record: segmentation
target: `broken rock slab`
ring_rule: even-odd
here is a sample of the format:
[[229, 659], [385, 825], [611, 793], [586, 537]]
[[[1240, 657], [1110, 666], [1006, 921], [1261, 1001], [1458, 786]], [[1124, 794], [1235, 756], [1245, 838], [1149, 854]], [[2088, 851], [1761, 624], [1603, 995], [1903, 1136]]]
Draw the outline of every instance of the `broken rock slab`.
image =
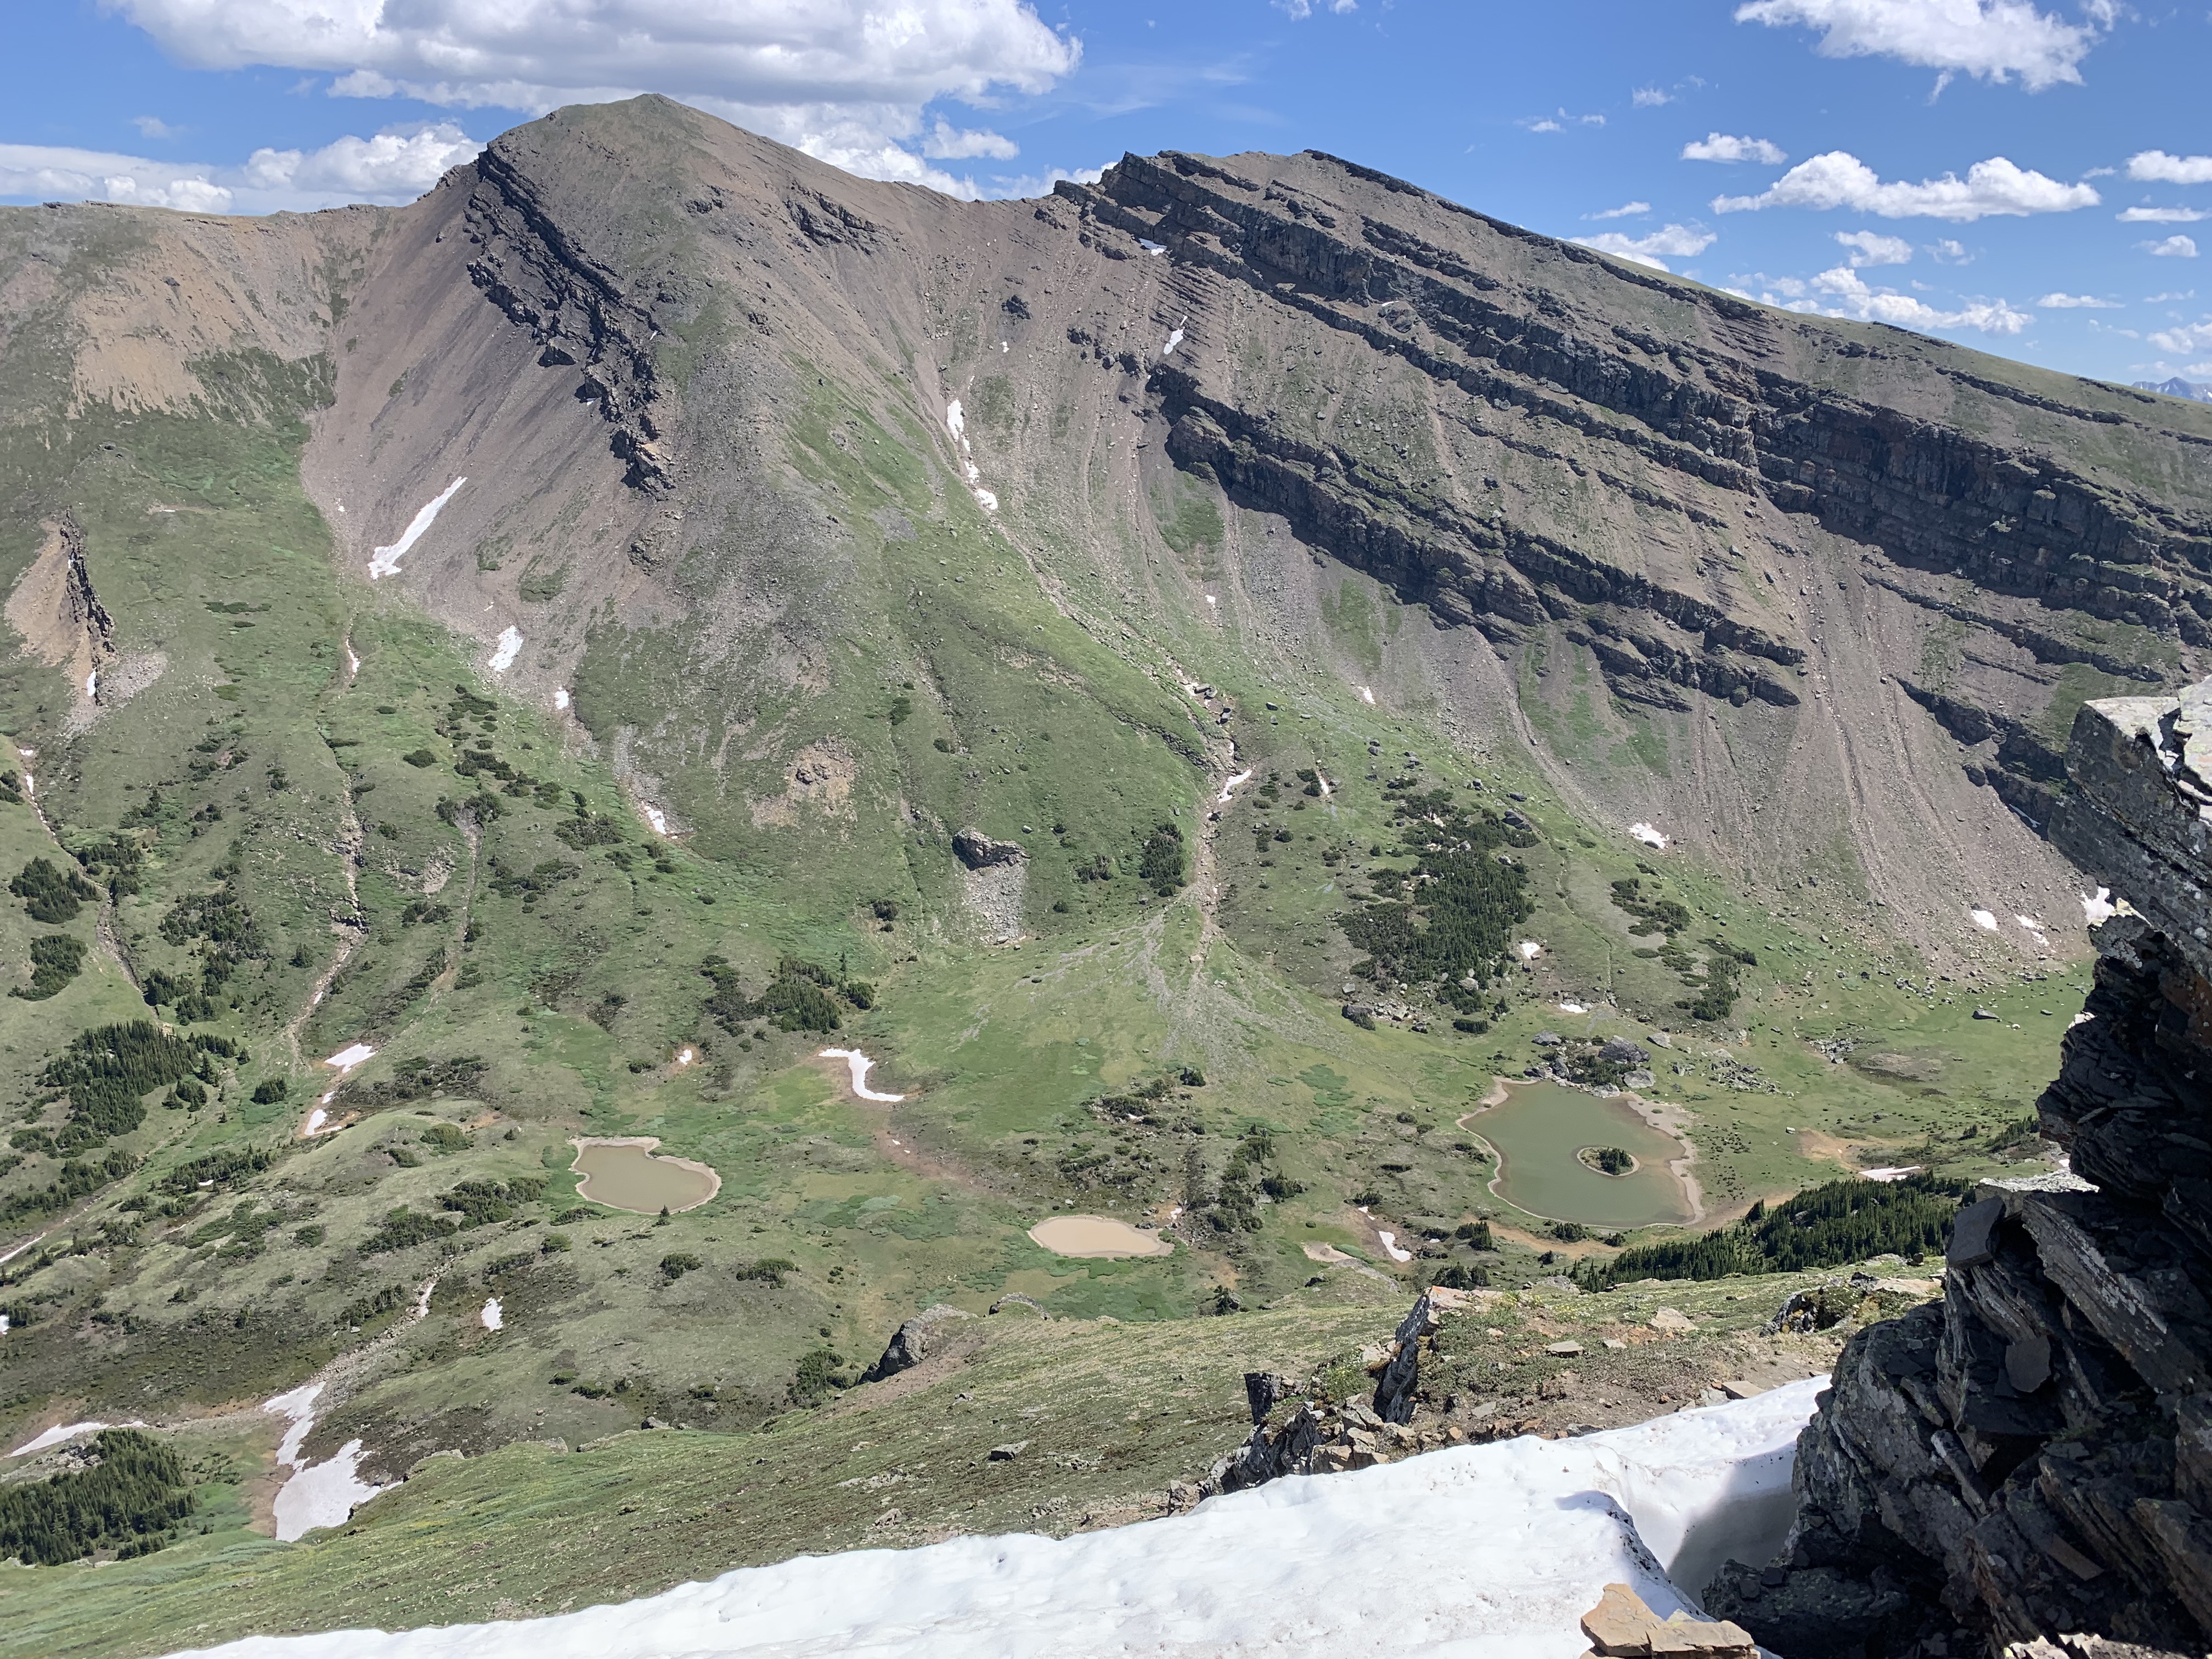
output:
[[956, 854], [969, 869], [977, 870], [1021, 862], [1026, 858], [1026, 849], [1018, 842], [995, 840], [973, 826], [960, 830], [954, 836], [952, 843]]
[[1598, 1605], [1581, 1617], [1581, 1628], [1592, 1644], [1591, 1652], [1601, 1659], [1757, 1659], [1757, 1646], [1750, 1634], [1732, 1622], [1695, 1620], [1680, 1613], [1662, 1620], [1626, 1583], [1609, 1583], [1605, 1588]]

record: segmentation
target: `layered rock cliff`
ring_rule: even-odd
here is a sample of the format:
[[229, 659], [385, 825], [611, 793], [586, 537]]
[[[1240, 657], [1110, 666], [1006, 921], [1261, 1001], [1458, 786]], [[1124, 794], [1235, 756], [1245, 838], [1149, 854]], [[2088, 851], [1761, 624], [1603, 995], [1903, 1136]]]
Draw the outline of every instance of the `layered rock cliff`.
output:
[[2212, 681], [2172, 698], [2124, 698], [2088, 704], [2075, 722], [2069, 756], [2073, 787], [2053, 828], [2060, 846], [2120, 896], [2120, 910], [2097, 929], [2096, 986], [2066, 1042], [2063, 1072], [2039, 1102], [2044, 1130], [2071, 1151], [2071, 1174], [1984, 1186], [1954, 1226], [1944, 1301], [1865, 1331], [1847, 1346], [1822, 1409], [1802, 1438], [1795, 1484], [1802, 1510], [1785, 1553], [1762, 1573], [1731, 1564], [1708, 1599], [1790, 1658], [1954, 1651], [1962, 1638], [1995, 1649], [2063, 1638], [2083, 1652], [2082, 1634], [2161, 1651], [2203, 1653], [2212, 1638], [2212, 1303], [2203, 1290], [2212, 1262]]

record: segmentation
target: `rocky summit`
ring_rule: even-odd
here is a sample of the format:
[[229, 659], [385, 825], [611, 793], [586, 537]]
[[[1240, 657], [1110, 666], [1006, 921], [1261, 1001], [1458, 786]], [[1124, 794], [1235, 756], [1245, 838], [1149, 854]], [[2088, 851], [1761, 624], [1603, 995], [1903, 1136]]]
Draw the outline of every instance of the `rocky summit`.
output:
[[[0, 208], [0, 1655], [150, 1656], [246, 1635], [547, 1615], [810, 1557], [1266, 1511], [1291, 1478], [1418, 1489], [1425, 1456], [1566, 1478], [1547, 1439], [1624, 1430], [1716, 1491], [1774, 1460], [1839, 1353], [1833, 1395], [1804, 1443], [1790, 1545], [1714, 1583], [1717, 1626], [1611, 1607], [1598, 1650], [1949, 1656], [2024, 1641], [2201, 1647], [2205, 1557], [2199, 1264], [2212, 1243], [2205, 1130], [2207, 745], [2212, 614], [2212, 405], [2033, 368], [1894, 329], [1784, 312], [1504, 222], [1332, 155], [1136, 155], [1033, 200], [970, 202], [848, 174], [659, 96], [558, 110], [505, 134], [410, 205], [246, 218], [106, 204]], [[1657, 1496], [1647, 1545], [1608, 1509], [1547, 1516], [1619, 1555], [1553, 1598], [1559, 1640], [1611, 1578], [1670, 1611], [1717, 1565], [1710, 1528]]]

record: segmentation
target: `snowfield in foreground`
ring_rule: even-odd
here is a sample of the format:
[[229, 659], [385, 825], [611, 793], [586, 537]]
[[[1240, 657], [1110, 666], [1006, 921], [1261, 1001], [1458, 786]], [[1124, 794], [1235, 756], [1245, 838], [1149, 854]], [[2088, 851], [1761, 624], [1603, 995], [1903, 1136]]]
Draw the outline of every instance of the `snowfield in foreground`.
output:
[[1518, 1440], [1441, 1452], [1354, 1473], [1292, 1479], [1209, 1501], [1190, 1514], [1059, 1540], [1028, 1534], [967, 1538], [924, 1548], [801, 1558], [624, 1603], [547, 1619], [416, 1631], [250, 1638], [204, 1652], [234, 1659], [1304, 1659], [1366, 1653], [1474, 1659], [1573, 1659], [1589, 1645], [1577, 1623], [1608, 1582], [1627, 1582], [1662, 1616], [1680, 1608], [1726, 1557], [1765, 1561], [1788, 1526], [1794, 1446], [1825, 1377], [1736, 1402], [1570, 1441]]

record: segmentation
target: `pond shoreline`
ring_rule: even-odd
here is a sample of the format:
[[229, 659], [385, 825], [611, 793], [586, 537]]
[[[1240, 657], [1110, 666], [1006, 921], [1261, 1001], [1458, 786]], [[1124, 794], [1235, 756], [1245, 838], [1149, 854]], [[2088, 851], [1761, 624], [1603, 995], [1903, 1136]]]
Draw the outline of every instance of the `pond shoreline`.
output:
[[671, 1213], [678, 1213], [701, 1207], [718, 1196], [722, 1182], [719, 1172], [702, 1162], [684, 1158], [656, 1155], [656, 1150], [661, 1144], [659, 1138], [652, 1136], [606, 1137], [590, 1136], [573, 1138], [568, 1143], [578, 1149], [569, 1169], [581, 1176], [577, 1188], [578, 1196], [590, 1202], [631, 1214], [653, 1215], [659, 1212], [659, 1208], [643, 1210], [593, 1195], [590, 1189], [593, 1172], [581, 1169], [585, 1155], [593, 1147], [638, 1148], [648, 1162], [704, 1176], [709, 1185], [704, 1195], [688, 1204], [665, 1206]]
[[1678, 1103], [1648, 1099], [1631, 1090], [1601, 1091], [1552, 1074], [1533, 1079], [1510, 1079], [1493, 1073], [1490, 1087], [1478, 1098], [1475, 1108], [1454, 1120], [1457, 1127], [1477, 1138], [1495, 1162], [1498, 1170], [1485, 1187], [1491, 1194], [1518, 1212], [1547, 1222], [1568, 1218], [1546, 1216], [1499, 1191], [1505, 1170], [1505, 1158], [1498, 1146], [1475, 1124], [1486, 1112], [1510, 1102], [1515, 1088], [1547, 1084], [1599, 1100], [1621, 1103], [1649, 1128], [1680, 1148], [1680, 1156], [1662, 1160], [1662, 1166], [1677, 1184], [1690, 1212], [1681, 1222], [1640, 1224], [1667, 1224], [1694, 1229], [1702, 1226], [1709, 1215], [1694, 1169], [1698, 1160], [1697, 1148], [1686, 1132], [1694, 1115]]

